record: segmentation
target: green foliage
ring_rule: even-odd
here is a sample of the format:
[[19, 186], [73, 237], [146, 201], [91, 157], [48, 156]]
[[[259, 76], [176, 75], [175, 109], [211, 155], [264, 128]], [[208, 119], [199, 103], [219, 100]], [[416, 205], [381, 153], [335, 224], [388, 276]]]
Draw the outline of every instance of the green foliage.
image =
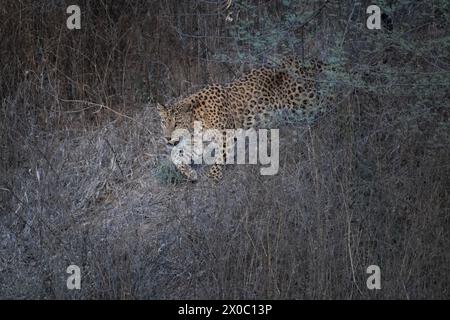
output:
[[158, 181], [162, 184], [169, 185], [167, 184], [176, 185], [186, 180], [182, 174], [177, 170], [172, 161], [168, 160], [164, 161], [161, 161], [158, 166], [157, 165], [154, 169], [154, 175]]
[[[273, 15], [269, 9], [261, 10], [260, 5], [243, 2], [236, 2], [236, 10], [240, 14], [227, 29], [228, 33], [233, 39], [233, 46], [236, 50], [227, 52], [226, 57], [226, 61], [234, 63], [250, 62], [252, 63], [261, 60], [269, 55], [279, 51], [286, 51], [294, 47], [299, 47], [302, 41], [301, 37], [297, 34], [296, 29], [299, 26], [311, 15], [311, 11], [304, 10], [301, 2], [286, 0], [281, 3], [285, 8], [280, 15]], [[220, 58], [224, 58], [223, 52]]]

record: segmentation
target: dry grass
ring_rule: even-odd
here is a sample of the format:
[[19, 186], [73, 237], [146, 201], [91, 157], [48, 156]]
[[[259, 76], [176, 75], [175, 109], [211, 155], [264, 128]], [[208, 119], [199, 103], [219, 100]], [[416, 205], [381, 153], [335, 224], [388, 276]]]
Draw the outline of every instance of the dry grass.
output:
[[[152, 2], [155, 19], [144, 18], [149, 6], [139, 0], [128, 7], [103, 6], [86, 1], [87, 12], [103, 19], [86, 18], [83, 31], [75, 35], [54, 26], [65, 21], [56, 13], [63, 4], [51, 0], [48, 6], [7, 2], [0, 18], [9, 34], [2, 34], [1, 56], [12, 64], [2, 65], [0, 125], [1, 152], [0, 187], [0, 298], [78, 298], [157, 299], [180, 298], [194, 299], [247, 298], [299, 299], [450, 298], [449, 166], [448, 94], [444, 93], [440, 104], [421, 91], [404, 96], [358, 88], [338, 87], [340, 103], [313, 125], [295, 124], [284, 126], [281, 131], [280, 170], [277, 176], [263, 178], [255, 166], [230, 166], [222, 184], [214, 185], [204, 179], [195, 184], [183, 182], [169, 166], [159, 139], [158, 119], [152, 101], [184, 91], [190, 81], [197, 84], [203, 81], [202, 60], [177, 59], [177, 54], [188, 56], [196, 53], [195, 40], [178, 41], [167, 15], [190, 11], [187, 3]], [[66, 290], [66, 266], [77, 263], [82, 269], [82, 291]], [[366, 268], [373, 264], [381, 266], [382, 290], [369, 291], [366, 287]], [[210, 61], [208, 65], [209, 78], [226, 79], [223, 66]], [[21, 20], [2, 19], [22, 11]], [[362, 54], [354, 64], [369, 63]], [[399, 60], [394, 51], [378, 59], [393, 56]], [[370, 83], [383, 84], [383, 78]], [[341, 15], [348, 16], [351, 6]]]

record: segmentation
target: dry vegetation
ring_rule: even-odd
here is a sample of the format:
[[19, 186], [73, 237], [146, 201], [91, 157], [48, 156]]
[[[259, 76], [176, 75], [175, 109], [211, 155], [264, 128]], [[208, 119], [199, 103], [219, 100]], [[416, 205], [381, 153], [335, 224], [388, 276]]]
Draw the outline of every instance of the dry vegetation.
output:
[[[322, 5], [324, 1], [233, 1], [232, 7], [225, 11], [213, 1], [78, 1], [82, 11], [82, 30], [70, 31], [65, 27], [67, 2], [54, 0], [44, 2], [5, 0], [0, 6], [0, 298], [83, 298], [156, 299], [179, 298], [369, 299], [374, 298], [450, 298], [449, 168], [450, 34], [448, 1], [379, 1], [389, 16], [383, 19], [383, 31], [370, 31], [365, 28], [367, 2], [332, 1], [302, 30], [298, 27]], [[154, 103], [194, 91], [206, 83], [226, 81], [273, 54], [294, 53], [321, 57], [344, 66], [343, 71], [330, 74], [325, 81], [338, 97], [337, 106], [312, 124], [295, 122], [281, 128], [280, 174], [270, 177], [260, 176], [257, 166], [230, 166], [222, 183], [214, 186], [204, 179], [195, 184], [183, 182], [165, 157]], [[67, 265], [76, 264], [82, 268], [82, 291], [66, 290]], [[382, 289], [371, 291], [366, 288], [366, 267], [372, 264], [381, 266]], [[225, 21], [229, 13], [234, 21]]]

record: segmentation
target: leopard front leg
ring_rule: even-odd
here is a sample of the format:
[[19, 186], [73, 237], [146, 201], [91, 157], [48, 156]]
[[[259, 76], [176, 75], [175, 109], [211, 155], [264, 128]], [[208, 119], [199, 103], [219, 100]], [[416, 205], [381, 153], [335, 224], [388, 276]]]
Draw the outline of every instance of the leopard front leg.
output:
[[225, 167], [225, 163], [227, 163], [227, 157], [230, 157], [230, 163], [233, 163], [234, 158], [235, 134], [228, 135], [225, 129], [222, 133], [222, 143], [218, 150], [219, 154], [217, 158], [218, 159], [218, 163], [212, 165], [206, 174], [208, 178], [212, 179], [216, 183], [220, 181], [223, 177], [223, 172]]
[[216, 163], [211, 166], [206, 174], [208, 178], [212, 179], [213, 181], [217, 183], [218, 182], [223, 178], [223, 174], [224, 166], [226, 158], [225, 151], [225, 143], [221, 144], [223, 145], [220, 145], [217, 151], [219, 153], [216, 158], [217, 163]]
[[182, 149], [174, 151], [172, 149], [171, 158], [175, 166], [180, 173], [186, 177], [189, 181], [194, 182], [198, 180], [198, 176], [196, 171], [191, 167], [189, 159], [190, 161], [190, 157], [192, 153], [189, 149]]

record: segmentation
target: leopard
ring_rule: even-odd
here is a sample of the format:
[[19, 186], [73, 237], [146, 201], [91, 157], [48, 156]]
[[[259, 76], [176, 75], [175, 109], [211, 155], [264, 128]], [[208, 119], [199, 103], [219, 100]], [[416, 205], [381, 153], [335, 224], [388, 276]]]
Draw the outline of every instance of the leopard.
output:
[[[248, 129], [269, 124], [274, 113], [283, 110], [311, 118], [323, 111], [327, 104], [321, 102], [321, 91], [317, 80], [319, 75], [323, 73], [327, 65], [321, 59], [313, 58], [303, 61], [296, 57], [289, 56], [250, 70], [234, 80], [224, 84], [212, 84], [194, 93], [167, 104], [157, 103], [157, 110], [160, 116], [163, 139], [169, 148], [175, 146], [179, 141], [178, 137], [173, 137], [174, 130], [183, 128], [191, 132], [195, 121], [200, 121], [205, 129], [215, 129], [223, 131], [225, 137], [225, 129]], [[198, 180], [198, 174], [190, 164], [179, 162], [175, 164], [178, 171], [190, 181], [194, 182]], [[218, 183], [223, 177], [224, 162], [212, 164], [205, 176]], [[225, 157], [225, 146], [222, 147], [220, 156]]]

